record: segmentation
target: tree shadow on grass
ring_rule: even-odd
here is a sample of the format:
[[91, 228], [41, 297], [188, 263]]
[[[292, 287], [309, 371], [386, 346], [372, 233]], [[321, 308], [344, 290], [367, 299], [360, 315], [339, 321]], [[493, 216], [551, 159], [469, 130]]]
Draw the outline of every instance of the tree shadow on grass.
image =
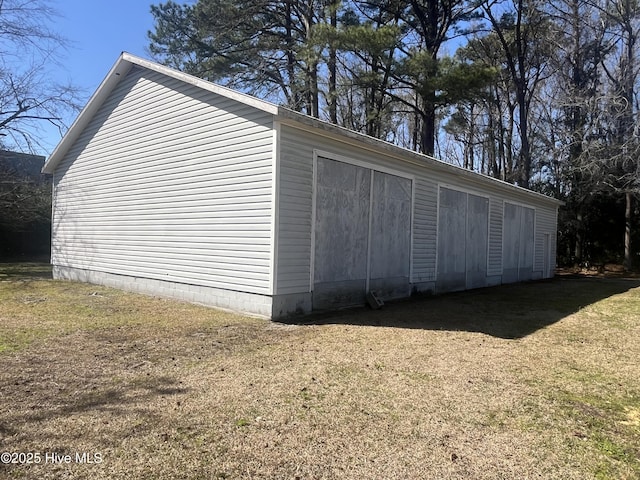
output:
[[435, 330], [478, 332], [504, 339], [516, 339], [525, 337], [570, 315], [589, 305], [640, 286], [640, 279], [610, 278], [593, 278], [570, 276], [547, 280], [508, 285], [427, 297], [415, 297], [405, 300], [387, 303], [382, 309], [377, 310], [361, 307], [329, 312], [315, 313], [302, 319], [291, 320], [291, 323], [310, 325], [337, 324]]
[[36, 280], [37, 279], [52, 279], [52, 267], [49, 263], [43, 262], [10, 262], [0, 260], [0, 281]]
[[[159, 400], [166, 402], [167, 406], [176, 404], [176, 400], [189, 393], [189, 389], [181, 386], [181, 382], [174, 378], [165, 376], [147, 378], [118, 386], [98, 385], [88, 388], [84, 392], [71, 394], [63, 392], [56, 392], [46, 400], [47, 393], [25, 391], [19, 387], [11, 396], [23, 398], [24, 408], [15, 409], [14, 415], [0, 416], [0, 444], [9, 437], [19, 435], [21, 431], [33, 432], [33, 425], [44, 425], [48, 423], [73, 419], [75, 425], [106, 425], [112, 422], [126, 421], [131, 424], [131, 429], [126, 432], [127, 437], [134, 434], [139, 435], [151, 430], [157, 422], [157, 414], [148, 405]], [[49, 432], [46, 437], [30, 439], [39, 442], [75, 441], [81, 439], [90, 440], [90, 430], [78, 429], [76, 435], [72, 435], [62, 428], [59, 438]], [[118, 446], [123, 439], [115, 435], [108, 440], [101, 436], [99, 440], [103, 446]], [[34, 398], [29, 393], [35, 393]]]

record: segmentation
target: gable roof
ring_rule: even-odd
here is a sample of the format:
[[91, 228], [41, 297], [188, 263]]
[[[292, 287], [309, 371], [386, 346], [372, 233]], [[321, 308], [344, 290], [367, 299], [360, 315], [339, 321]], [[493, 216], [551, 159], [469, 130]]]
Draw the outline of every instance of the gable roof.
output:
[[133, 66], [136, 65], [165, 75], [252, 107], [273, 115], [277, 115], [280, 107], [252, 96], [207, 81], [131, 54], [123, 51], [119, 58], [96, 90], [62, 139], [56, 147], [42, 169], [43, 173], [52, 173], [95, 114], [122, 79], [124, 79]]
[[274, 116], [277, 120], [300, 127], [311, 127], [343, 138], [347, 138], [369, 146], [381, 153], [385, 153], [409, 163], [417, 163], [423, 166], [428, 165], [437, 169], [447, 171], [476, 182], [497, 185], [516, 190], [520, 193], [560, 205], [565, 203], [551, 197], [516, 186], [507, 182], [484, 175], [393, 144], [295, 111], [229, 88], [216, 84], [123, 51], [119, 58], [57, 146], [43, 167], [41, 172], [52, 174], [57, 166], [111, 93], [134, 65], [151, 70], [257, 109]]

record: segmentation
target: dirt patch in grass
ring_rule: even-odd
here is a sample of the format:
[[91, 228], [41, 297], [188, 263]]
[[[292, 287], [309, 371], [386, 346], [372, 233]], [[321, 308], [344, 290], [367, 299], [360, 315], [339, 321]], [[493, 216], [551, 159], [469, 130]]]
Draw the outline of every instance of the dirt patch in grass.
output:
[[506, 478], [640, 478], [640, 449], [638, 362], [640, 355], [640, 284], [639, 280], [567, 278], [394, 303], [377, 312], [361, 309], [307, 317], [287, 324], [239, 316], [197, 306], [88, 285], [54, 281], [27, 275], [0, 283], [0, 363], [0, 452], [40, 453], [39, 463], [0, 465], [0, 478], [203, 478], [288, 478], [316, 479], [407, 478], [490, 479]]

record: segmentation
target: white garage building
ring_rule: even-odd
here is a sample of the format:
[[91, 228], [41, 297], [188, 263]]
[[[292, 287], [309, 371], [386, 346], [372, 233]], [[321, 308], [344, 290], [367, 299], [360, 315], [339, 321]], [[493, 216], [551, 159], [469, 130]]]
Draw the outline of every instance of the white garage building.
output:
[[54, 177], [52, 260], [55, 278], [78, 280], [181, 299], [276, 318], [309, 311], [362, 303], [370, 290], [385, 300], [425, 291], [444, 292], [554, 276], [558, 201], [312, 118], [125, 53], [118, 60], [43, 168]]

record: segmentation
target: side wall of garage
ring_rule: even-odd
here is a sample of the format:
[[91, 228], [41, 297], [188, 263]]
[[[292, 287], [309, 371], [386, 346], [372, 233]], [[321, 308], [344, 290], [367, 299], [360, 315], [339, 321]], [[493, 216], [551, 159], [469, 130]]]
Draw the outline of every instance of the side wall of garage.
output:
[[421, 160], [408, 153], [405, 157], [395, 149], [377, 148], [366, 139], [345, 138], [330, 131], [282, 124], [278, 138], [279, 154], [277, 169], [279, 181], [275, 291], [277, 295], [308, 294], [315, 309], [362, 303], [367, 291], [373, 290], [385, 300], [423, 291], [443, 292], [551, 276], [555, 262], [555, 248], [557, 203], [540, 195], [439, 162]]

